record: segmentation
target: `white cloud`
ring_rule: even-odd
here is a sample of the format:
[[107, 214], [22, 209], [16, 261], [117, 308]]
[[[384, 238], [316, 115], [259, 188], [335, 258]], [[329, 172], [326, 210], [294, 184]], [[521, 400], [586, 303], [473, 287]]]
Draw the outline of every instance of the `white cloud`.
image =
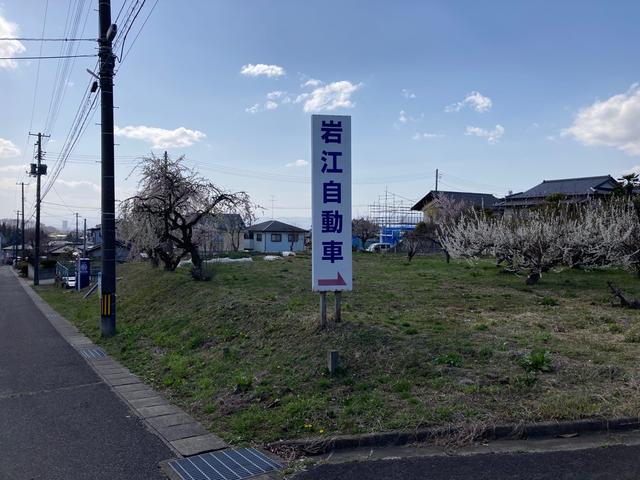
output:
[[467, 126], [466, 129], [465, 135], [477, 136], [487, 138], [487, 142], [490, 144], [495, 144], [504, 134], [505, 130], [502, 126], [498, 124], [493, 130], [481, 129], [483, 128], [472, 126]]
[[206, 138], [206, 135], [202, 132], [181, 127], [171, 130], [154, 127], [140, 126], [127, 126], [123, 128], [115, 126], [114, 131], [115, 135], [137, 140], [141, 140], [152, 144], [152, 148], [168, 148], [187, 147], [198, 141]]
[[20, 155], [20, 150], [14, 143], [9, 140], [4, 139], [0, 138], [0, 158], [9, 158], [16, 157]]
[[80, 187], [89, 187], [96, 192], [100, 193], [101, 189], [100, 186], [93, 182], [88, 181], [84, 180], [75, 180], [69, 181], [61, 179], [57, 179], [55, 183], [62, 185], [66, 187], [74, 189]]
[[245, 108], [245, 112], [249, 113], [254, 114], [260, 111], [260, 105], [261, 104], [257, 103], [253, 105], [253, 106]]
[[269, 100], [264, 104], [264, 108], [267, 110], [273, 110], [277, 108], [278, 106], [279, 105], [275, 102], [271, 100]]
[[445, 112], [458, 112], [466, 107], [473, 108], [476, 112], [483, 113], [489, 111], [492, 106], [492, 100], [488, 97], [484, 96], [477, 91], [473, 91], [466, 96], [463, 101], [454, 103], [445, 107]]
[[[13, 41], [0, 41], [0, 57], [12, 57], [25, 51], [26, 47], [21, 42], [12, 40]], [[0, 37], [14, 38], [18, 36], [18, 27], [15, 23], [10, 22], [1, 15], [0, 16]], [[0, 68], [4, 68], [15, 69], [17, 66], [17, 62], [13, 60], [10, 59], [6, 60], [0, 60]]]
[[285, 75], [285, 71], [282, 67], [277, 65], [257, 64], [247, 64], [242, 67], [240, 73], [243, 75], [252, 77], [265, 76], [270, 78], [279, 77]]
[[444, 137], [444, 134], [434, 133], [425, 132], [421, 133], [416, 133], [412, 138], [415, 140], [431, 139]]
[[25, 172], [29, 166], [20, 164], [21, 165], [9, 165], [1, 166], [0, 168], [0, 172]]
[[272, 91], [267, 94], [267, 98], [270, 100], [273, 100], [278, 99], [286, 95], [286, 92], [280, 91]]
[[308, 87], [313, 87], [311, 88], [317, 87], [323, 84], [322, 80], [314, 79], [313, 78], [308, 80], [303, 84], [302, 85], [303, 88]]
[[410, 123], [423, 121], [424, 117], [424, 113], [421, 113], [419, 117], [414, 117], [410, 115], [405, 111], [401, 110], [398, 117], [397, 122], [394, 123], [394, 127], [398, 129], [403, 125]]
[[354, 84], [348, 81], [344, 80], [331, 83], [321, 87], [315, 88], [312, 92], [299, 95], [296, 99], [296, 104], [304, 100], [304, 111], [308, 113], [310, 112], [329, 111], [339, 108], [351, 108], [356, 105], [351, 101], [351, 97], [361, 86], [361, 84]]
[[407, 89], [402, 89], [402, 95], [404, 98], [411, 99], [415, 99], [416, 97], [416, 95], [414, 93]]
[[284, 166], [289, 167], [303, 167], [308, 165], [310, 163], [306, 160], [302, 159], [297, 159], [296, 161], [289, 163], [288, 163]]
[[613, 96], [606, 100], [594, 102], [591, 106], [581, 109], [575, 117], [572, 126], [562, 131], [562, 136], [571, 136], [578, 141], [587, 146], [607, 146], [616, 148], [631, 156], [640, 156], [640, 84], [634, 84], [627, 92]]

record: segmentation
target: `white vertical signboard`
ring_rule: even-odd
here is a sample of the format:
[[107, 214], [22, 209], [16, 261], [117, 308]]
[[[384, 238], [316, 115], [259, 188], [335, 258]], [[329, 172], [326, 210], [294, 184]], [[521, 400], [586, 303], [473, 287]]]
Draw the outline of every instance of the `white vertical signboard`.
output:
[[351, 116], [312, 115], [312, 124], [312, 286], [314, 291], [339, 291], [352, 290], [351, 168]]

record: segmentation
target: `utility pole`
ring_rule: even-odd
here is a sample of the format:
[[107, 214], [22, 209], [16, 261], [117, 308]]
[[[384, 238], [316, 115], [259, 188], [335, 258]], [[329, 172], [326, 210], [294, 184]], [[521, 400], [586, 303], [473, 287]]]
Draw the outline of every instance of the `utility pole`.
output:
[[84, 218], [83, 238], [83, 258], [86, 258], [87, 243], [86, 228], [86, 218]]
[[19, 185], [21, 185], [22, 201], [22, 207], [21, 230], [21, 239], [22, 257], [23, 261], [26, 257], [25, 244], [25, 233], [24, 210], [24, 186], [25, 186], [24, 182], [20, 182]]
[[18, 250], [19, 234], [19, 220], [20, 212], [18, 209], [16, 212], [16, 228], [14, 236], [14, 260], [16, 263], [16, 267], [17, 265]]
[[78, 244], [79, 242], [79, 236], [78, 221], [79, 213], [76, 212], [75, 215], [76, 219], [76, 230], [75, 243]]
[[41, 163], [43, 154], [42, 149], [42, 137], [50, 137], [41, 133], [35, 134], [29, 133], [30, 136], [37, 136], [37, 164], [31, 164], [30, 176], [35, 176], [37, 180], [36, 185], [36, 213], [35, 236], [34, 263], [33, 262], [34, 272], [34, 278], [33, 282], [34, 286], [39, 285], [39, 273], [40, 251], [40, 224], [41, 194], [41, 176], [47, 174], [47, 166]]
[[113, 74], [115, 58], [112, 49], [112, 43], [117, 31], [117, 26], [111, 23], [111, 0], [98, 0], [99, 8], [99, 78], [101, 95], [101, 191], [102, 251], [101, 286], [101, 335], [107, 338], [116, 334], [116, 272], [115, 249], [115, 209], [114, 158], [114, 122], [113, 99]]
[[436, 169], [435, 184], [435, 191], [438, 192], [438, 185], [439, 175], [439, 171], [440, 170]]

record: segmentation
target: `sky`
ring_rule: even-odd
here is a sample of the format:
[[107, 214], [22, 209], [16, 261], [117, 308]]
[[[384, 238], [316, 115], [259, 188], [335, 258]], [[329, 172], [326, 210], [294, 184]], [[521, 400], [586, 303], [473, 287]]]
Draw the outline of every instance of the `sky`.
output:
[[[146, 0], [124, 42], [120, 38], [114, 91], [116, 134], [116, 197], [121, 201], [134, 193], [137, 185], [136, 158], [152, 153], [186, 157], [187, 163], [218, 185], [231, 191], [246, 191], [261, 208], [258, 217], [279, 219], [304, 227], [310, 227], [310, 126], [312, 113], [352, 115], [353, 217], [368, 214], [368, 206], [386, 194], [408, 206], [434, 188], [435, 170], [439, 169], [441, 190], [488, 192], [499, 196], [528, 189], [545, 179], [611, 174], [616, 177], [640, 167], [640, 64], [637, 60], [639, 1], [410, 1], [346, 0], [328, 3], [296, 0]], [[28, 182], [26, 214], [31, 217], [35, 195], [35, 180], [22, 173], [33, 155], [35, 139], [27, 133], [40, 131], [51, 136], [44, 144], [49, 171], [62, 164], [60, 156], [91, 77], [86, 70], [96, 67], [95, 57], [69, 60], [0, 60], [0, 218], [14, 218], [21, 201], [17, 182]], [[100, 222], [100, 147], [99, 114], [93, 116], [43, 200], [42, 222], [59, 228], [64, 220], [75, 226], [75, 211], [91, 225]], [[97, 0], [0, 0], [0, 37], [64, 38], [77, 23], [76, 37], [97, 37]], [[58, 55], [69, 47], [76, 54], [96, 54], [94, 42], [0, 41], [0, 57]], [[113, 19], [121, 9], [121, 20], [142, 0], [112, 0]]]

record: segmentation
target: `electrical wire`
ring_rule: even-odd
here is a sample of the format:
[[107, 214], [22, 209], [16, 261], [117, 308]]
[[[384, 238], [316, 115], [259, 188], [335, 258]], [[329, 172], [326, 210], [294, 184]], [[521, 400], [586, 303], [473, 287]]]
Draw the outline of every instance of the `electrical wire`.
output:
[[49, 59], [72, 58], [82, 58], [97, 57], [99, 54], [82, 54], [78, 55], [54, 56], [38, 56], [16, 57], [0, 57], [0, 60], [40, 60]]
[[[49, 134], [53, 134], [55, 126], [60, 110], [63, 101], [67, 91], [68, 82], [75, 65], [75, 58], [73, 59], [59, 59], [50, 102], [45, 123], [45, 129]], [[67, 12], [67, 20], [65, 26], [65, 35], [70, 36], [75, 36], [78, 32], [85, 4], [85, 0], [77, 2], [75, 15], [70, 25], [71, 3]], [[73, 51], [74, 45], [62, 44], [60, 51], [60, 55], [68, 55], [77, 53], [79, 46]], [[91, 8], [87, 8], [82, 28], [80, 35], [83, 35], [85, 30]]]
[[80, 38], [17, 38], [1, 37], [0, 41], [29, 41], [52, 42], [74, 42], [87, 41], [96, 42], [98, 39]]
[[120, 64], [124, 62], [133, 46], [136, 42], [138, 38], [141, 33], [159, 1], [160, 0], [156, 0], [154, 4], [151, 8], [140, 28], [138, 32], [131, 43], [131, 44], [120, 60]]

